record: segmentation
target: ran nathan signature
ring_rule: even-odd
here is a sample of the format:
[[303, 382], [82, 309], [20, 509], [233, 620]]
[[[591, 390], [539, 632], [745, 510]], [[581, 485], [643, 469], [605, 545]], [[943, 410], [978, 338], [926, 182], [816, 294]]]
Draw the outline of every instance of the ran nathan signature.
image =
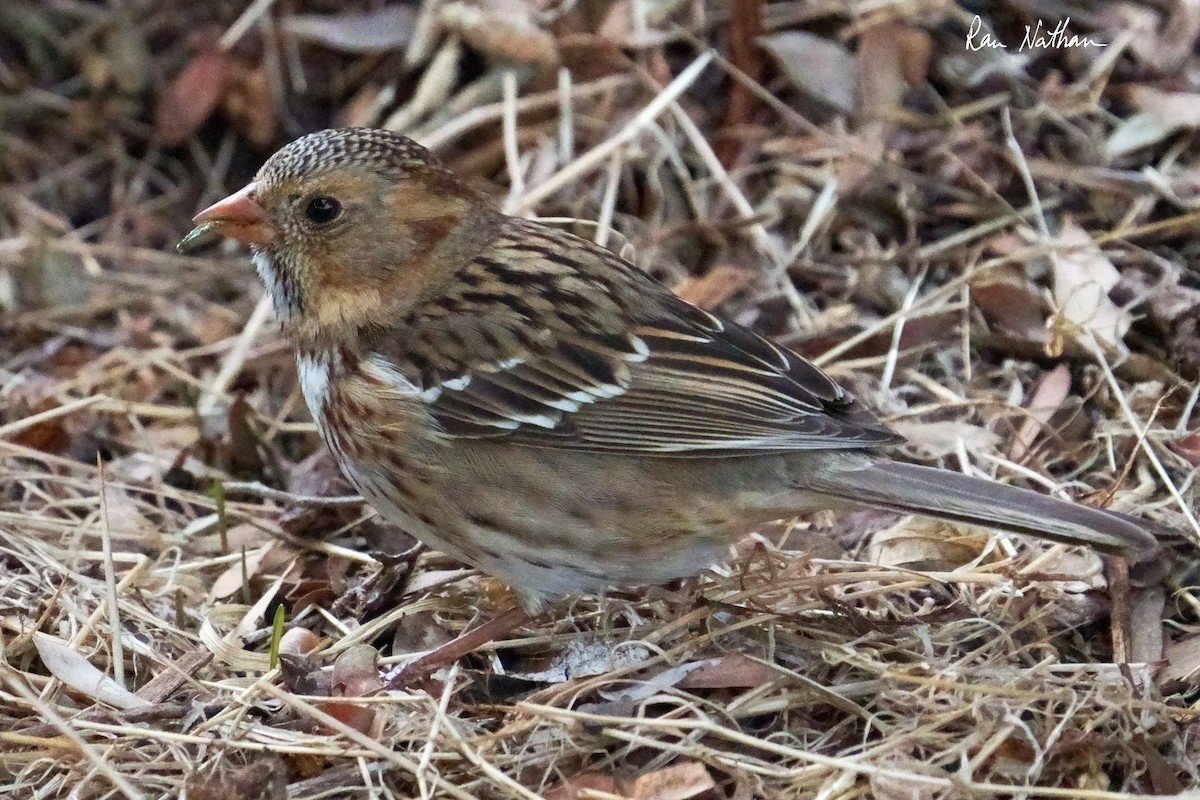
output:
[[[1044, 23], [1039, 19], [1035, 25], [1026, 25], [1023, 38], [1017, 51], [1021, 52], [1038, 49], [1059, 49], [1090, 46], [1106, 47], [1107, 43], [1099, 42], [1089, 37], [1070, 33], [1068, 29], [1070, 21], [1070, 16], [1058, 22], [1052, 29], [1046, 28]], [[984, 30], [980, 16], [976, 14], [969, 28], [966, 39], [966, 50], [973, 51], [996, 48], [1008, 50], [1008, 45], [999, 39], [990, 31]]]

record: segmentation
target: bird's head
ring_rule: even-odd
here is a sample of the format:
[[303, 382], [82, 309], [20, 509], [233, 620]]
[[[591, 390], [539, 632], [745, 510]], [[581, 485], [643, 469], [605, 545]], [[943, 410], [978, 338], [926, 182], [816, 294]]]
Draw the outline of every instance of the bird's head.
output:
[[299, 138], [272, 155], [249, 185], [196, 215], [194, 222], [252, 246], [258, 270], [272, 295], [276, 311], [298, 335], [329, 338], [354, 327], [395, 324], [404, 312], [451, 275], [454, 267], [486, 245], [495, 211], [484, 195], [466, 186], [421, 146], [399, 134], [383, 130], [354, 128], [325, 130]]

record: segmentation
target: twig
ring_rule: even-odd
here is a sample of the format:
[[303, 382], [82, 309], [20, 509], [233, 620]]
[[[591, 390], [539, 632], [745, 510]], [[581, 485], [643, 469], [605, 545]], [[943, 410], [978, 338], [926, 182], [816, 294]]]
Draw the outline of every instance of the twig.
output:
[[59, 417], [65, 416], [93, 405], [112, 400], [105, 395], [101, 394], [80, 399], [12, 422], [0, 427], [0, 440], [29, 428]]
[[254, 0], [241, 14], [220, 38], [219, 42], [221, 49], [230, 50], [254, 24], [269, 11], [275, 0]]
[[365, 501], [360, 495], [326, 496], [301, 495], [269, 487], [257, 481], [249, 482], [225, 482], [224, 487], [227, 492], [241, 492], [255, 495], [278, 502], [298, 505], [329, 506], [362, 505]]
[[224, 396], [228, 387], [244, 365], [248, 354], [272, 311], [272, 302], [269, 294], [264, 294], [258, 302], [237, 340], [223, 362], [220, 370], [197, 404], [198, 413], [203, 417], [211, 412], [220, 398]]
[[614, 151], [635, 137], [652, 121], [692, 85], [712, 60], [712, 55], [706, 52], [700, 55], [615, 135], [595, 146], [542, 183], [532, 188], [523, 195], [513, 209], [515, 214], [529, 210], [564, 187], [599, 168]]
[[510, 185], [508, 198], [505, 204], [505, 211], [514, 206], [523, 193], [525, 187], [518, 144], [516, 103], [517, 99], [517, 82], [515, 73], [511, 70], [506, 70], [502, 77], [504, 111], [502, 128], [505, 159]]
[[106, 591], [106, 601], [111, 641], [111, 653], [113, 677], [119, 687], [125, 689], [123, 645], [121, 639], [122, 629], [119, 610], [119, 597], [113, 561], [112, 539], [108, 513], [107, 492], [107, 484], [103, 461], [97, 452], [96, 461], [98, 472], [101, 532], [102, 562]]

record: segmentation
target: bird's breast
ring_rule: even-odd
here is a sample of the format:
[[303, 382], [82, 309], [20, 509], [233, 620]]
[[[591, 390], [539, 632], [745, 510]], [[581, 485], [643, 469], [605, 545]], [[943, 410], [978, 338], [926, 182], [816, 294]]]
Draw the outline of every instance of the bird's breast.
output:
[[298, 353], [297, 363], [300, 386], [319, 433], [350, 479], [359, 484], [379, 468], [393, 471], [402, 466], [413, 469], [430, 460], [430, 448], [436, 444], [436, 430], [428, 414], [422, 393], [399, 369], [378, 354], [358, 354], [343, 348]]

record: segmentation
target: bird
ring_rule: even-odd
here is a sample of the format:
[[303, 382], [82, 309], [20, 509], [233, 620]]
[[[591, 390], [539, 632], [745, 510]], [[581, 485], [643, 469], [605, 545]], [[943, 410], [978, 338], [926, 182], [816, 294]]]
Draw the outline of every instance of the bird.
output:
[[510, 584], [526, 614], [539, 613], [558, 597], [691, 577], [721, 561], [733, 543], [765, 523], [818, 510], [870, 507], [1086, 546], [1135, 560], [1157, 551], [1156, 526], [1146, 520], [943, 469], [894, 460], [888, 450], [903, 441], [855, 397], [807, 359], [735, 322], [686, 302], [649, 274], [602, 246], [541, 222], [504, 214], [484, 192], [468, 184], [421, 145], [394, 131], [342, 127], [304, 135], [272, 154], [247, 186], [195, 215], [196, 230], [214, 231], [245, 243], [295, 349], [299, 384], [321, 438], [353, 486], [378, 513], [427, 544]]

